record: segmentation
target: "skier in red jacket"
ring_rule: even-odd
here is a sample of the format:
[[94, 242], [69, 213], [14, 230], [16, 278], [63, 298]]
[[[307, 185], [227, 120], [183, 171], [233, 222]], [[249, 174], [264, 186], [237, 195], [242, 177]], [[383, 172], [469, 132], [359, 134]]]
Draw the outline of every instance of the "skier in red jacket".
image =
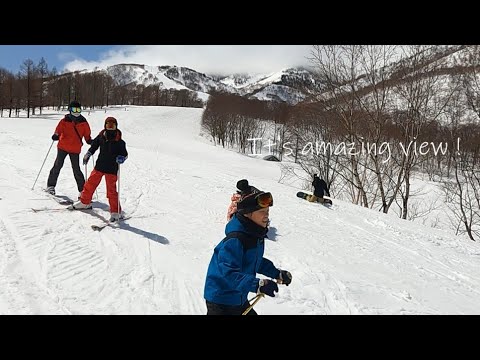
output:
[[72, 101], [69, 105], [69, 113], [62, 118], [58, 124], [52, 137], [52, 140], [59, 141], [57, 147], [57, 156], [54, 165], [50, 171], [47, 183], [47, 192], [54, 195], [58, 177], [63, 166], [65, 158], [69, 155], [79, 194], [83, 189], [85, 178], [79, 166], [79, 157], [83, 144], [82, 139], [83, 137], [88, 145], [92, 142], [91, 135], [91, 130], [87, 121], [81, 114], [81, 104], [77, 101]]

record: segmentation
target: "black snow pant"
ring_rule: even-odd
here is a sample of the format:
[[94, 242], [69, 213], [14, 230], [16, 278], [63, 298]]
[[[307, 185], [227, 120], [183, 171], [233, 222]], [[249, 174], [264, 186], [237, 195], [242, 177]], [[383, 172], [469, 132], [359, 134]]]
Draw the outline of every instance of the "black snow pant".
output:
[[69, 155], [74, 175], [77, 185], [78, 190], [80, 193], [83, 189], [85, 181], [84, 175], [80, 169], [79, 162], [79, 154], [69, 153], [61, 149], [57, 149], [57, 156], [53, 167], [50, 171], [49, 176], [47, 182], [47, 186], [56, 186], [58, 177], [63, 166], [66, 156]]
[[[207, 310], [207, 315], [240, 315], [251, 305], [248, 301], [244, 304], [240, 306], [233, 306], [213, 303], [206, 300]], [[246, 315], [258, 315], [253, 308]]]

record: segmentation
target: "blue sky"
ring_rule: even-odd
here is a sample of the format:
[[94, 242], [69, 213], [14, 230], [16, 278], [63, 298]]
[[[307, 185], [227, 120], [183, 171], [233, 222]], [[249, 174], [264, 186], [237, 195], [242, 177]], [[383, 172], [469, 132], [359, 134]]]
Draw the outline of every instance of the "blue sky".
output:
[[226, 74], [239, 73], [266, 73], [275, 72], [287, 67], [300, 66], [309, 66], [308, 57], [312, 48], [312, 45], [130, 45], [126, 46], [118, 45], [0, 45], [0, 67], [15, 73], [20, 70], [21, 64], [27, 59], [31, 59], [36, 65], [43, 56], [50, 70], [55, 66], [59, 72], [66, 70], [91, 70], [96, 67], [101, 68], [120, 63], [135, 63], [153, 66], [170, 65], [185, 66], [204, 73]]
[[43, 56], [47, 62], [49, 69], [51, 69], [55, 66], [59, 71], [62, 70], [65, 64], [76, 59], [81, 58], [88, 61], [93, 61], [98, 60], [100, 54], [116, 47], [109, 45], [0, 45], [0, 66], [14, 73], [18, 72], [22, 63], [27, 59], [31, 59], [36, 65]]

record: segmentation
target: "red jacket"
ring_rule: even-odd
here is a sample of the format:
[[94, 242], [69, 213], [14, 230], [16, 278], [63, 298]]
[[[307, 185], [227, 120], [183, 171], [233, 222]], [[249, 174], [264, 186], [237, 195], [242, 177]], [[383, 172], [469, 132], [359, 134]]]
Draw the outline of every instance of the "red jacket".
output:
[[59, 135], [59, 142], [57, 146], [59, 150], [60, 149], [69, 153], [80, 154], [83, 143], [81, 139], [83, 137], [87, 143], [91, 142], [91, 130], [89, 125], [86, 119], [81, 115], [77, 117], [67, 114], [58, 124], [54, 132]]

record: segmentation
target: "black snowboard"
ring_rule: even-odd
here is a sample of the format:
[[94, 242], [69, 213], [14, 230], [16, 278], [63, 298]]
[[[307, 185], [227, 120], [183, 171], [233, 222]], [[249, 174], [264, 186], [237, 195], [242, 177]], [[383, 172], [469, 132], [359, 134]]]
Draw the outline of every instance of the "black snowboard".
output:
[[[309, 200], [309, 199], [312, 195], [307, 193], [301, 192], [297, 192], [297, 197], [301, 198], [305, 200]], [[323, 200], [324, 200], [323, 204], [326, 205], [332, 205], [332, 201], [329, 199], [324, 198]], [[318, 198], [317, 201], [318, 203], [322, 203], [320, 201], [320, 198]]]

